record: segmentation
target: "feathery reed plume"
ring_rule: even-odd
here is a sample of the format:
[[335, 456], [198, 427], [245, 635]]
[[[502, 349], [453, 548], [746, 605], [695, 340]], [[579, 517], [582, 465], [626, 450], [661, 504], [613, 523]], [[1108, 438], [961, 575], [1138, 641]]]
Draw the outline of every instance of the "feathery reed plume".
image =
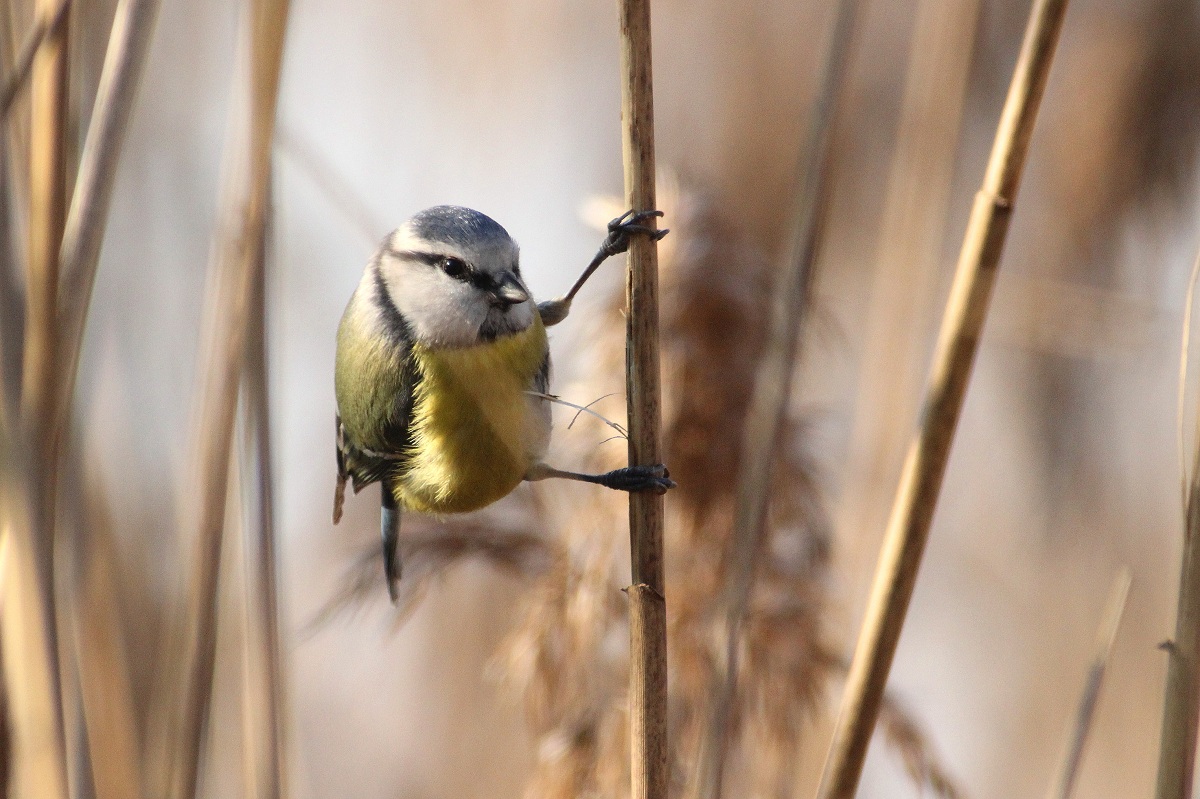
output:
[[[535, 581], [544, 577], [562, 556], [555, 544], [528, 530], [528, 526], [514, 525], [507, 514], [490, 510], [463, 518], [451, 518], [437, 521], [411, 514], [412, 523], [406, 525], [400, 545], [405, 570], [393, 608], [392, 625], [396, 629], [409, 619], [433, 581], [453, 566], [468, 560], [475, 559], [529, 581]], [[311, 630], [317, 629], [340, 614], [350, 612], [378, 597], [380, 548], [374, 544], [361, 551], [347, 569], [339, 590], [306, 625]]]
[[[651, 491], [628, 494], [632, 584], [628, 588], [630, 623], [630, 690], [631, 796], [635, 799], [666, 799], [668, 788], [667, 612], [663, 562], [664, 497]], [[626, 373], [628, 452], [630, 466], [662, 464], [657, 238], [650, 235], [634, 236], [629, 245], [626, 290]], [[618, 4], [620, 38], [622, 143], [626, 205], [634, 211], [655, 210], [655, 156], [650, 0], [621, 0]], [[642, 223], [653, 230], [656, 224], [652, 218]]]
[[260, 269], [268, 208], [271, 154], [288, 6], [287, 0], [258, 0], [247, 9], [249, 61], [248, 117], [242, 139], [246, 161], [234, 201], [226, 210], [224, 236], [218, 268], [219, 282], [215, 293], [212, 360], [204, 365], [202, 408], [199, 417], [197, 465], [198, 501], [195, 545], [183, 643], [181, 702], [172, 753], [165, 763], [168, 793], [177, 799], [189, 799], [195, 795], [209, 707], [216, 652], [216, 602], [226, 506], [229, 462], [240, 378], [244, 371], [251, 299]]
[[833, 735], [819, 796], [823, 799], [850, 799], [855, 795], [889, 671], [914, 587], [989, 302], [1039, 103], [1046, 83], [1066, 6], [1065, 0], [1035, 0], [983, 184], [977, 196], [961, 250], [958, 268], [934, 355], [922, 420], [908, 451], [882, 549], [869, 604], [848, 678], [841, 714]]
[[1073, 796], [1084, 752], [1115, 640], [1123, 616], [1131, 582], [1131, 577], [1128, 568], [1123, 568], [1114, 580], [1108, 601], [1097, 634], [1095, 651], [1088, 670], [1087, 678], [1060, 762], [1047, 799], [1069, 799]]
[[722, 794], [732, 710], [737, 684], [742, 629], [772, 495], [772, 475], [790, 394], [798, 342], [808, 315], [811, 283], [829, 201], [833, 155], [832, 131], [844, 95], [843, 86], [853, 51], [858, 12], [857, 0], [841, 0], [822, 70], [822, 84], [803, 140], [792, 227], [793, 239], [786, 263], [775, 273], [768, 313], [768, 330], [752, 378], [739, 469], [734, 510], [734, 535], [730, 542], [730, 563], [719, 614], [721, 618], [716, 634], [725, 652], [716, 662], [719, 675], [699, 754], [699, 798], [718, 799]]
[[[721, 590], [730, 576], [735, 484], [748, 408], [747, 387], [767, 337], [762, 309], [769, 301], [769, 263], [750, 238], [714, 205], [694, 196], [676, 197], [668, 186], [659, 202], [671, 217], [673, 234], [661, 244], [664, 448], [678, 483], [669, 506], [665, 558], [667, 583], [674, 599], [668, 610], [671, 737], [671, 795], [690, 795], [696, 788], [693, 770], [724, 651], [717, 639]], [[529, 796], [620, 795], [626, 782], [624, 723], [628, 696], [620, 678], [626, 661], [624, 608], [619, 591], [623, 561], [610, 536], [624, 509], [619, 498], [569, 487], [545, 498], [545, 527], [563, 532], [563, 557], [537, 587], [523, 623], [507, 645], [509, 681], [522, 692], [539, 755]], [[815, 710], [832, 669], [821, 628], [829, 550], [828, 531], [802, 441], [804, 427], [789, 415], [780, 436], [767, 529], [755, 552], [755, 576], [740, 637], [744, 654], [730, 727], [731, 747], [747, 780], [770, 795], [786, 795], [793, 781], [794, 756], [804, 724]], [[625, 350], [620, 332], [623, 308], [614, 296], [603, 307], [587, 310], [590, 372], [560, 393], [573, 398], [599, 397], [611, 391]], [[620, 466], [619, 447], [595, 445], [610, 436], [604, 422], [582, 416], [562, 441], [570, 445], [562, 458], [599, 470]]]

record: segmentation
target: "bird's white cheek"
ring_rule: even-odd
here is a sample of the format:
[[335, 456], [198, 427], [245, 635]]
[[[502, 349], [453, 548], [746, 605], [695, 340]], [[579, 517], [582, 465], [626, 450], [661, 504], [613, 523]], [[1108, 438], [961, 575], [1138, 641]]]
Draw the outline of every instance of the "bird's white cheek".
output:
[[393, 298], [418, 340], [441, 346], [468, 346], [477, 343], [479, 329], [487, 308], [456, 286], [446, 286], [436, 274], [406, 276], [402, 289], [393, 290]]

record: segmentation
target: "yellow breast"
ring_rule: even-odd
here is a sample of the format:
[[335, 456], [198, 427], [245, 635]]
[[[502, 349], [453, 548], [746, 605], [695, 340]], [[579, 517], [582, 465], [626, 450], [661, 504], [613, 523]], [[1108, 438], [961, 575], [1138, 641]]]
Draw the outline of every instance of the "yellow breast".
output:
[[549, 432], [548, 415], [538, 408], [544, 402], [530, 398], [529, 394], [547, 353], [546, 333], [539, 319], [526, 331], [474, 347], [455, 349], [430, 349], [414, 344], [413, 357], [421, 376], [415, 395], [412, 421], [413, 455], [407, 468], [393, 479], [393, 494], [409, 509], [429, 513], [456, 513], [479, 509], [508, 494], [519, 484], [534, 461], [539, 458]]

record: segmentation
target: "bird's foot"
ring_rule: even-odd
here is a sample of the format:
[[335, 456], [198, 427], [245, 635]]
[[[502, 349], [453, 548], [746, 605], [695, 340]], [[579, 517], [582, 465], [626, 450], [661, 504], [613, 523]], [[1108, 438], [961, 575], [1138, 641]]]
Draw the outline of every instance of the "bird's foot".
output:
[[601, 251], [609, 257], [628, 251], [631, 236], [635, 234], [645, 234], [655, 241], [660, 240], [669, 233], [669, 229], [658, 230], [643, 224], [646, 220], [663, 216], [663, 212], [656, 210], [646, 210], [640, 211], [630, 210], [608, 223], [608, 235], [601, 247]]
[[596, 482], [610, 489], [632, 492], [651, 492], [664, 495], [669, 489], [676, 487], [676, 483], [669, 478], [669, 472], [663, 464], [644, 466], [631, 466], [614, 470], [597, 476]]

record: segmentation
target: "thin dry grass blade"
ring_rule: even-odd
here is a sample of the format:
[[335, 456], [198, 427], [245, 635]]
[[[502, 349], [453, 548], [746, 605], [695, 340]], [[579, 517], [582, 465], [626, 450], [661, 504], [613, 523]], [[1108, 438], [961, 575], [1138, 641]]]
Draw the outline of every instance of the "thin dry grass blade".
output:
[[915, 717], [909, 713], [896, 697], [886, 694], [882, 700], [879, 722], [882, 734], [899, 755], [908, 774], [918, 788], [920, 796], [925, 797], [924, 788], [928, 787], [936, 797], [943, 799], [964, 799], [963, 794], [934, 753], [933, 746]]
[[69, 415], [87, 312], [91, 297], [115, 181], [117, 167], [153, 33], [160, 0], [120, 0], [115, 14], [96, 99], [81, 157], [79, 171], [65, 225], [60, 252], [62, 283], [59, 293], [58, 317], [60, 332], [58, 357], [62, 374], [56, 402], [56, 425], [61, 427]]
[[269, 199], [271, 154], [288, 6], [287, 0], [260, 0], [250, 8], [250, 55], [249, 117], [245, 140], [248, 157], [243, 186], [237, 193], [238, 200], [227, 209], [226, 234], [218, 269], [228, 294], [217, 294], [218, 309], [211, 363], [204, 364], [205, 387], [199, 427], [197, 466], [199, 509], [189, 592], [182, 680], [183, 694], [174, 755], [167, 764], [169, 795], [178, 799], [191, 799], [196, 793], [215, 663], [217, 582], [222, 544], [233, 427], [241, 375], [244, 371], [251, 299], [258, 278]]
[[[632, 799], [665, 799], [668, 785], [667, 720], [667, 658], [665, 588], [663, 573], [664, 500], [660, 495], [647, 492], [629, 494], [630, 536], [633, 586], [629, 589], [631, 621], [630, 704]], [[651, 236], [634, 236], [629, 247], [627, 284], [626, 371], [630, 465], [661, 464], [661, 378], [660, 371], [657, 243]], [[622, 136], [626, 206], [637, 211], [656, 209], [650, 0], [622, 0], [618, 4], [621, 54]]]
[[833, 129], [852, 52], [858, 12], [858, 0], [841, 0], [822, 71], [823, 80], [802, 145], [792, 228], [792, 245], [786, 262], [776, 275], [768, 332], [757, 368], [745, 427], [726, 589], [722, 609], [725, 617], [717, 635], [724, 647], [724, 660], [717, 665], [719, 676], [700, 753], [698, 795], [704, 799], [721, 797], [731, 712], [736, 692], [741, 630], [754, 581], [757, 559], [765, 529], [773, 474], [790, 391], [799, 334], [807, 317], [809, 289], [829, 200]]
[[823, 799], [850, 799], [856, 793], [866, 753], [919, 568], [994, 283], [1038, 107], [1045, 86], [1066, 7], [1066, 0], [1036, 0], [999, 124], [988, 168], [966, 231], [955, 278], [935, 352], [920, 427], [910, 445], [885, 536], [869, 604], [847, 682], [846, 690], [818, 795]]
[[1114, 581], [1109, 598], [1097, 635], [1095, 652], [1090, 665], [1086, 682], [1056, 775], [1048, 795], [1048, 799], [1070, 799], [1074, 792], [1080, 767], [1109, 661], [1126, 604], [1131, 581], [1129, 570], [1123, 568]]
[[317, 147], [304, 139], [295, 131], [283, 126], [278, 132], [276, 139], [276, 151], [295, 167], [297, 171], [305, 175], [333, 209], [338, 212], [346, 223], [362, 240], [366, 246], [375, 247], [386, 229], [352, 185], [333, 166]]

